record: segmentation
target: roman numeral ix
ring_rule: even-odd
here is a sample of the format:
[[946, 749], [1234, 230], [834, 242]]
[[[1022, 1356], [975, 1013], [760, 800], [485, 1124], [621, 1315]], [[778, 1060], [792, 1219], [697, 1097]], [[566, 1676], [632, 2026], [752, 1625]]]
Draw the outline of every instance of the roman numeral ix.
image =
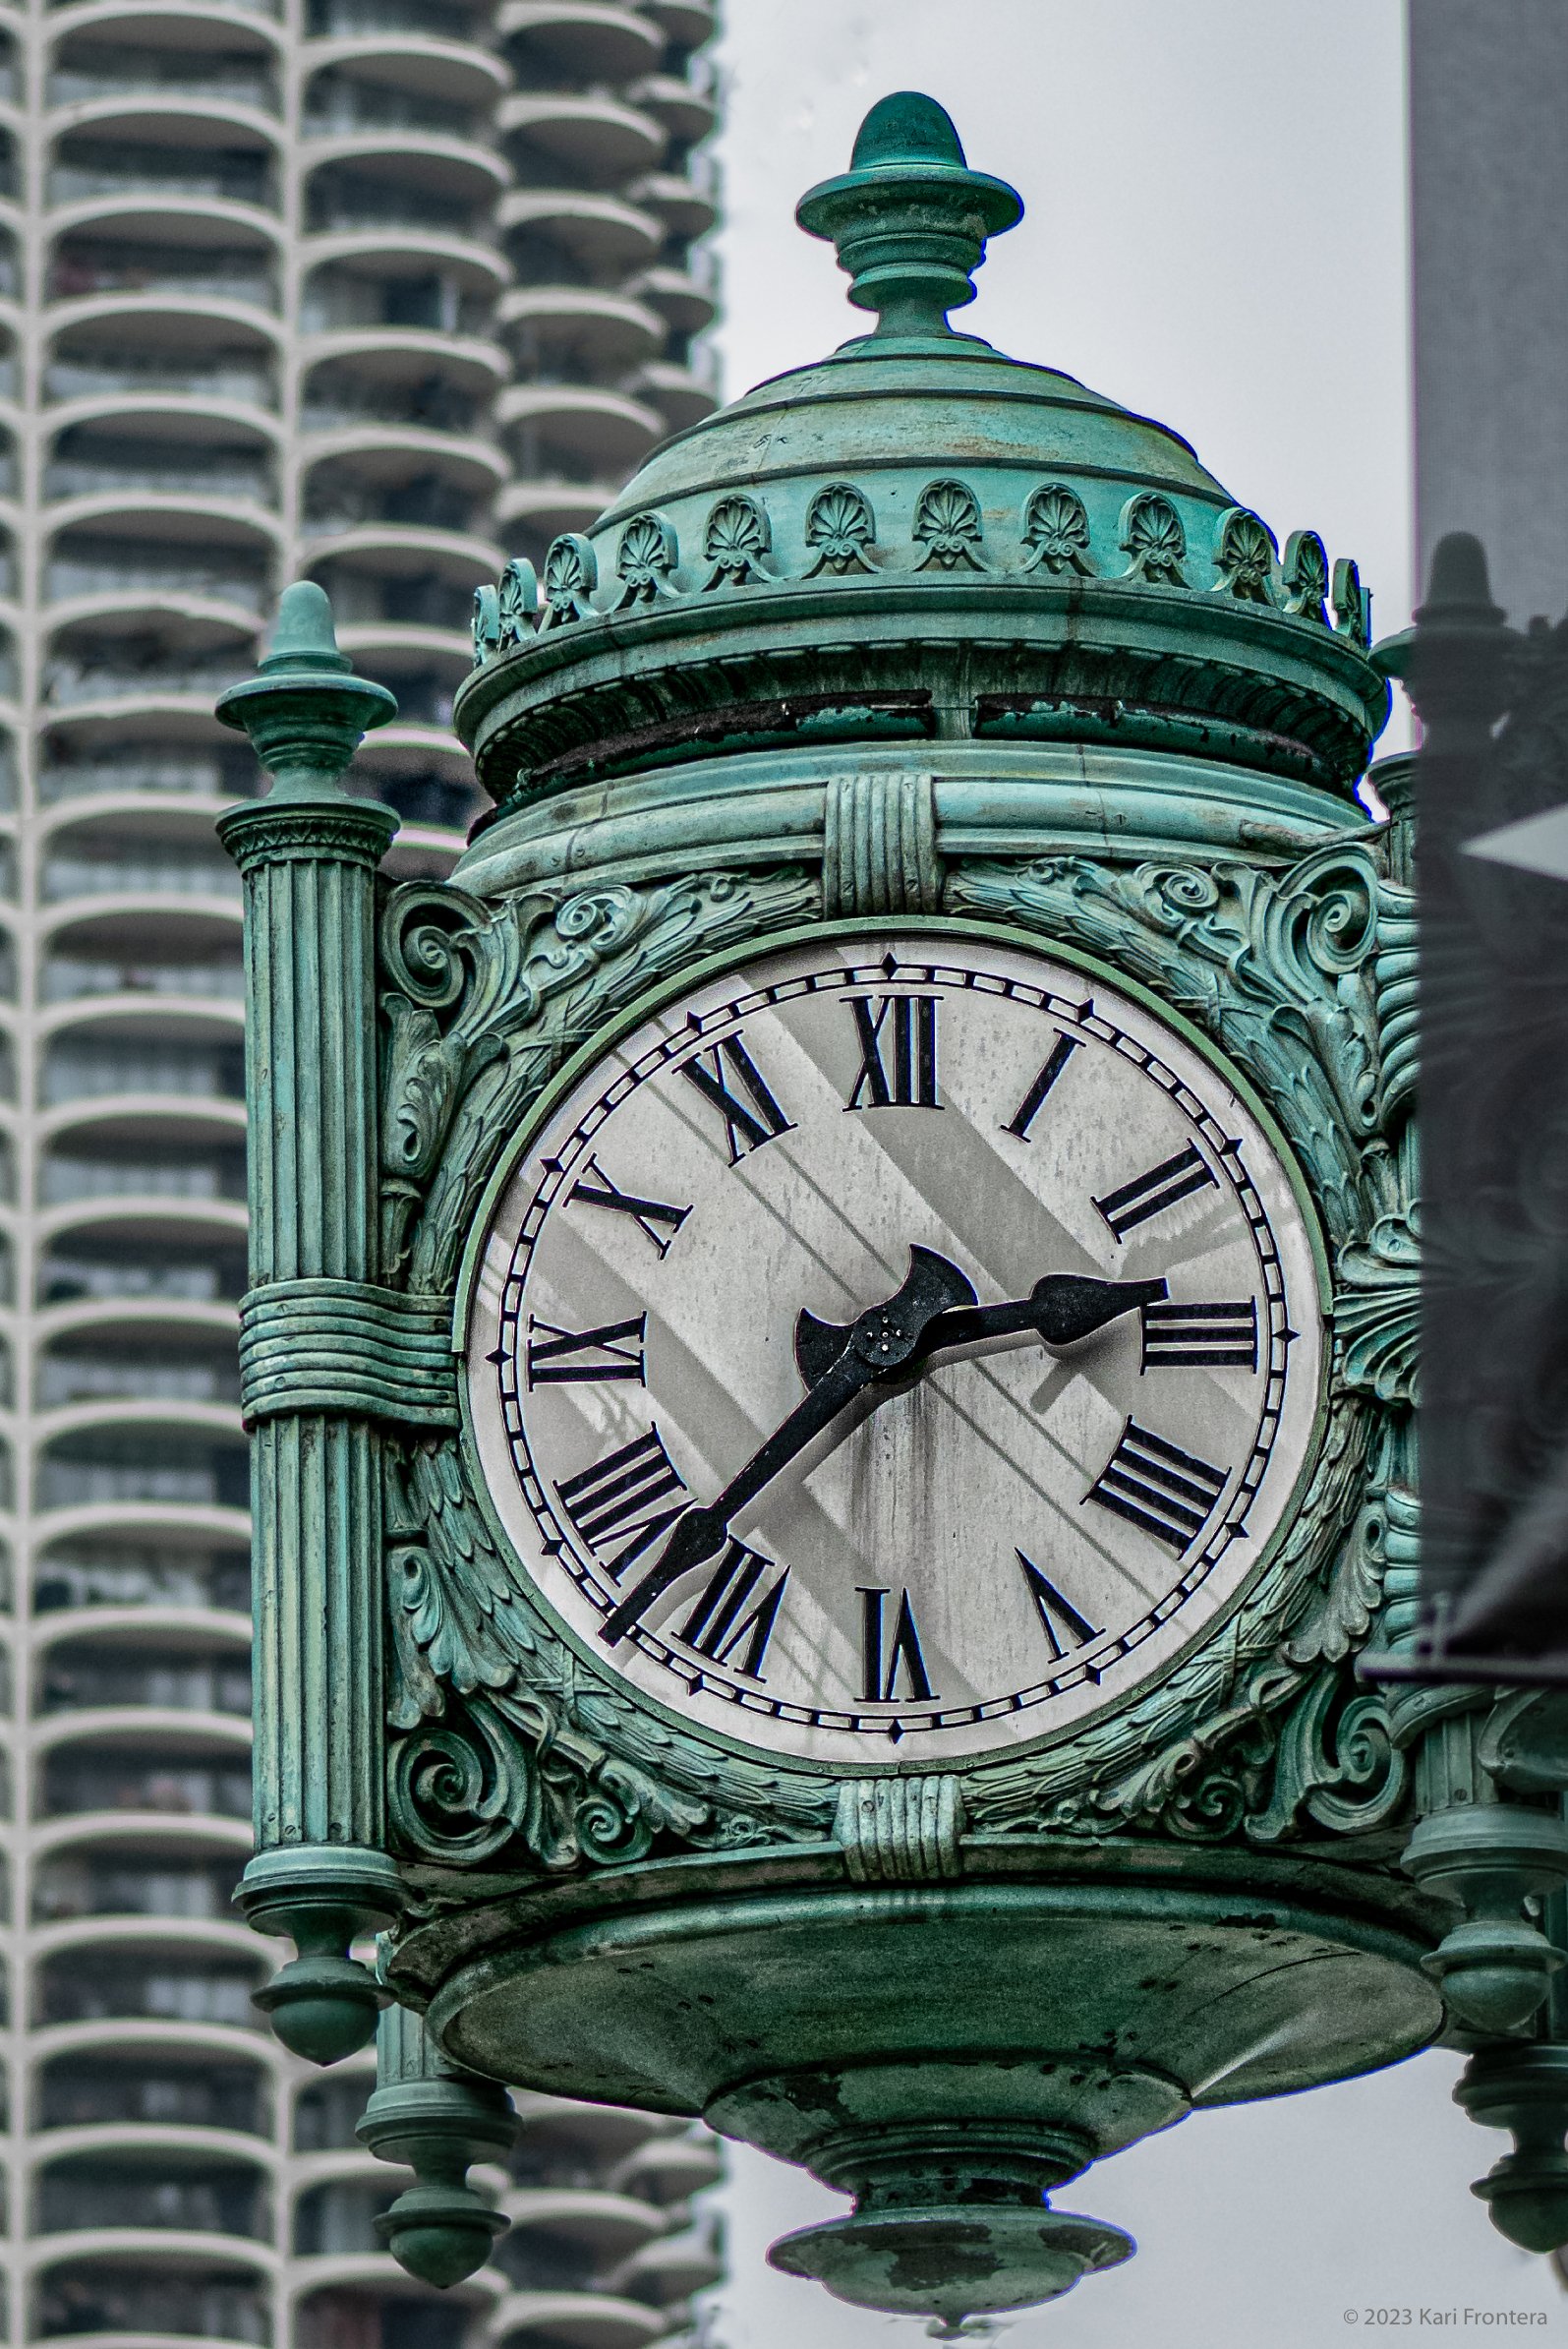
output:
[[1134, 1180], [1094, 1201], [1094, 1205], [1117, 1239], [1124, 1240], [1129, 1231], [1153, 1218], [1183, 1199], [1211, 1186], [1217, 1188], [1217, 1178], [1194, 1145], [1191, 1145]]
[[676, 1206], [621, 1191], [599, 1163], [596, 1156], [590, 1155], [585, 1163], [585, 1174], [593, 1180], [577, 1179], [569, 1196], [569, 1203], [592, 1205], [629, 1215], [663, 1259], [691, 1209], [687, 1206]]
[[1256, 1300], [1191, 1303], [1154, 1303], [1141, 1307], [1142, 1352], [1140, 1369], [1194, 1366], [1258, 1368]]
[[[731, 1036], [681, 1065], [680, 1074], [723, 1115], [731, 1167], [751, 1150], [793, 1129], [743, 1044]], [[744, 1100], [726, 1080], [726, 1075], [743, 1088]]]
[[1130, 1420], [1111, 1457], [1085, 1496], [1184, 1554], [1197, 1536], [1224, 1489], [1228, 1474]]
[[525, 1356], [527, 1384], [530, 1389], [542, 1383], [629, 1380], [645, 1384], [645, 1314], [624, 1321], [581, 1331], [571, 1331], [530, 1317]]
[[1016, 1553], [1055, 1661], [1064, 1661], [1068, 1653], [1060, 1633], [1065, 1631], [1073, 1647], [1083, 1646], [1100, 1636], [1100, 1632], [1065, 1598], [1019, 1548]]
[[[747, 1677], [762, 1679], [767, 1647], [782, 1604], [789, 1568], [774, 1569], [771, 1561], [730, 1536], [707, 1585], [675, 1634], [685, 1645], [719, 1665], [726, 1664], [741, 1651], [736, 1669]], [[758, 1589], [771, 1570], [776, 1576], [766, 1589]]]
[[[938, 998], [900, 995], [881, 998], [847, 997], [861, 1054], [861, 1065], [847, 1109], [895, 1106], [938, 1108], [937, 1082]], [[891, 1069], [884, 1057], [884, 1035], [891, 1041]]]
[[1059, 1033], [1051, 1052], [1029, 1088], [1013, 1119], [1003, 1128], [1022, 1140], [1028, 1140], [1030, 1128], [1048, 1096], [1066, 1069], [1074, 1053], [1080, 1047], [1081, 1038]]
[[909, 1702], [935, 1702], [907, 1591], [900, 1591], [891, 1642], [886, 1637], [885, 1612], [888, 1589], [860, 1587], [863, 1609], [862, 1636], [863, 1697], [869, 1703], [894, 1703], [901, 1672]]
[[[649, 1549], [681, 1512], [688, 1488], [668, 1456], [656, 1426], [648, 1434], [608, 1454], [604, 1459], [558, 1483], [555, 1489], [577, 1531], [616, 1581], [636, 1558]], [[623, 1545], [607, 1556], [606, 1550], [614, 1541]]]

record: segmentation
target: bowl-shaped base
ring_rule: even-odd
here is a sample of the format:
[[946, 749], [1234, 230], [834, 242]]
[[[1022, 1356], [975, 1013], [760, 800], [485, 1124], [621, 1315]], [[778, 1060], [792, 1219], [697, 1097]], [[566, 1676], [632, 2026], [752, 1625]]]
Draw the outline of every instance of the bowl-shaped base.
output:
[[1131, 2236], [1093, 2218], [1054, 2211], [1041, 2203], [1038, 2207], [906, 2206], [847, 2215], [781, 2239], [769, 2252], [770, 2262], [786, 2273], [817, 2280], [842, 2302], [894, 2314], [932, 2316], [954, 2329], [969, 2317], [1013, 2312], [1060, 2297], [1089, 2272], [1120, 2264], [1136, 2249]]

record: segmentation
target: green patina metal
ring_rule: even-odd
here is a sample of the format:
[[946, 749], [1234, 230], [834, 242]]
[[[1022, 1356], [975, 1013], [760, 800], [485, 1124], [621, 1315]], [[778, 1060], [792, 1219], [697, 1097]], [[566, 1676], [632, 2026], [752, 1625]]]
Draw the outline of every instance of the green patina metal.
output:
[[[848, 171], [802, 200], [806, 230], [833, 238], [875, 330], [665, 444], [599, 524], [481, 591], [458, 726], [494, 800], [451, 883], [374, 890], [390, 820], [337, 784], [378, 691], [346, 675], [319, 590], [291, 589], [262, 676], [224, 700], [279, 782], [224, 824], [248, 884], [254, 1236], [244, 1373], [258, 1454], [259, 1846], [241, 1899], [303, 1953], [267, 1994], [289, 2042], [324, 2061], [365, 2039], [378, 1997], [395, 1996], [366, 2139], [421, 2169], [389, 2240], [416, 2272], [450, 2281], [489, 2245], [461, 2171], [497, 2142], [496, 2080], [697, 2113], [853, 2191], [855, 2215], [779, 2247], [779, 2262], [865, 2305], [960, 2318], [1049, 2297], [1130, 2250], [1119, 2229], [1051, 2209], [1045, 2197], [1100, 2155], [1198, 2109], [1354, 2074], [1418, 2048], [1446, 2027], [1501, 2050], [1471, 2101], [1529, 2140], [1492, 2205], [1521, 2241], [1555, 2222], [1548, 2087], [1508, 2068], [1557, 1962], [1526, 1900], [1562, 1884], [1568, 1842], [1554, 1806], [1485, 1746], [1493, 1702], [1467, 1690], [1390, 1699], [1356, 1682], [1357, 1651], [1412, 1635], [1417, 1537], [1410, 1422], [1416, 1372], [1415, 953], [1407, 765], [1383, 767], [1391, 822], [1372, 826], [1353, 794], [1388, 706], [1358, 573], [1305, 530], [1277, 543], [1168, 430], [948, 326], [986, 242], [1021, 212], [1013, 190], [969, 170], [942, 109], [907, 93], [872, 109]], [[1310, 1204], [1330, 1305], [1332, 1363], [1312, 1455], [1285, 1531], [1221, 1624], [1122, 1709], [1011, 1756], [936, 1770], [890, 1755], [854, 1777], [770, 1760], [634, 1698], [560, 1632], [483, 1500], [449, 1350], [462, 1344], [462, 1267], [496, 1183], [575, 1057], [704, 966], [808, 930], [919, 916], [1029, 941], [1144, 991], [1263, 1105]], [[380, 1984], [352, 1962], [352, 1935], [385, 1927]]]

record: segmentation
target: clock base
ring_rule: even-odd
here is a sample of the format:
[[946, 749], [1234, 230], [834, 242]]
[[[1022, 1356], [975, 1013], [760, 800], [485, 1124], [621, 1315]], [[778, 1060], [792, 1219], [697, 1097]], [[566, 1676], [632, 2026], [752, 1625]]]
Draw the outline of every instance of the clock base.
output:
[[968, 2318], [1013, 2313], [1060, 2297], [1089, 2272], [1120, 2264], [1134, 2253], [1134, 2241], [1118, 2228], [1090, 2218], [1053, 2210], [1036, 2196], [1031, 2206], [997, 2206], [961, 2202], [942, 2205], [864, 2210], [781, 2239], [769, 2252], [770, 2263], [786, 2273], [820, 2282], [841, 2301], [886, 2313], [935, 2318], [942, 2337], [957, 2337]]

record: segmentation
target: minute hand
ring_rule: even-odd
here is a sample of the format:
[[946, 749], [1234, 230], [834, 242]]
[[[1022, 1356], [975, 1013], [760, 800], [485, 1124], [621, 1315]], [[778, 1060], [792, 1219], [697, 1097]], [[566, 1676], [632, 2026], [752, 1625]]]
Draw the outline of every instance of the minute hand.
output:
[[948, 1310], [927, 1325], [910, 1367], [924, 1363], [937, 1353], [977, 1345], [993, 1338], [1030, 1332], [1052, 1351], [1078, 1341], [1136, 1308], [1166, 1299], [1168, 1286], [1162, 1278], [1118, 1283], [1073, 1274], [1049, 1274], [1037, 1282], [1027, 1297], [984, 1307], [963, 1307]]
[[833, 1361], [798, 1403], [711, 1503], [688, 1510], [677, 1520], [661, 1555], [601, 1626], [600, 1639], [612, 1645], [630, 1630], [665, 1588], [722, 1549], [730, 1520], [851, 1403], [862, 1394], [895, 1391], [890, 1383], [919, 1352], [925, 1330], [950, 1311], [974, 1300], [973, 1287], [959, 1269], [931, 1250], [912, 1248], [910, 1271], [897, 1295], [882, 1306], [870, 1308], [842, 1331], [842, 1342]]

